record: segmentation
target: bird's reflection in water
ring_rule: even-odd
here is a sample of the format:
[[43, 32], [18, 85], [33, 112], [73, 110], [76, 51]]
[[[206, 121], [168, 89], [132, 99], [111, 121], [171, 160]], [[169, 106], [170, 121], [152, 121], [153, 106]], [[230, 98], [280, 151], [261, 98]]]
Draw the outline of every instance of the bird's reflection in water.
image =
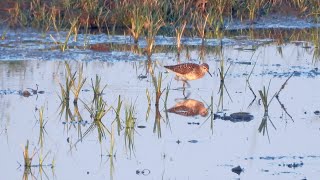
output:
[[167, 110], [168, 112], [178, 114], [184, 116], [195, 116], [200, 115], [204, 117], [205, 117], [208, 115], [208, 111], [207, 109], [202, 102], [195, 100], [191, 99], [187, 99], [179, 102], [174, 106], [170, 108]]

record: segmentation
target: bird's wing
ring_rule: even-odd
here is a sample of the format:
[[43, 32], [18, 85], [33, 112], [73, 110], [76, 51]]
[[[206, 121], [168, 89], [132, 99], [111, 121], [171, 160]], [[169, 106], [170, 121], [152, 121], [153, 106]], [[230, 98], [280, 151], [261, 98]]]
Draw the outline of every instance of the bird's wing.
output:
[[188, 73], [192, 71], [194, 67], [190, 64], [186, 63], [187, 64], [182, 64], [171, 66], [163, 66], [166, 68], [177, 73], [182, 74], [183, 74], [183, 75]]

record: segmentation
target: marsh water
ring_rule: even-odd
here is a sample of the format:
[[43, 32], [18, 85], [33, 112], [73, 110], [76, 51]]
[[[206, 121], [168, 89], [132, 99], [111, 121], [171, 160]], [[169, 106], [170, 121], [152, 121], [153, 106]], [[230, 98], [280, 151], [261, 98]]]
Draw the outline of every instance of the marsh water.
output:
[[[67, 32], [49, 32], [43, 33], [32, 30], [6, 30], [6, 37], [0, 41], [0, 108], [1, 176], [10, 179], [30, 178], [43, 179], [281, 179], [316, 179], [320, 177], [320, 116], [319, 49], [309, 37], [315, 32], [319, 35], [318, 24], [308, 25], [299, 23], [298, 28], [284, 25], [276, 31], [297, 36], [297, 40], [286, 39], [281, 43], [274, 37], [254, 37], [237, 31], [220, 39], [206, 39], [203, 46], [201, 39], [188, 37], [182, 39], [183, 48], [179, 59], [175, 49], [175, 37], [157, 36], [155, 51], [149, 60], [142, 52], [146, 42], [141, 37], [137, 52], [129, 35], [79, 34], [76, 41], [71, 37], [66, 52], [61, 52], [53, 39], [63, 42]], [[65, 61], [69, 64], [73, 72], [79, 72], [79, 68], [83, 65], [83, 76], [87, 79], [80, 93], [77, 108], [70, 99], [69, 116], [65, 111], [61, 111], [61, 91], [59, 82], [64, 88], [67, 74]], [[93, 121], [86, 106], [90, 106], [94, 95], [91, 82], [95, 80], [97, 74], [101, 79], [101, 87], [106, 86], [102, 96], [108, 110], [102, 121], [111, 134], [107, 132], [100, 143], [98, 129], [88, 130]], [[207, 74], [201, 79], [189, 82], [189, 86], [183, 91], [181, 81], [177, 81], [173, 73], [166, 70], [163, 66], [186, 62], [199, 63], [205, 62], [209, 64], [212, 77]], [[177, 113], [168, 112], [169, 109], [187, 101], [194, 103], [206, 109], [207, 114], [187, 113], [185, 109]], [[155, 106], [156, 92], [149, 69], [150, 65], [154, 71], [153, 75], [157, 80], [162, 72], [162, 93], [159, 106]], [[29, 141], [29, 155], [33, 155], [32, 166], [29, 171], [25, 172], [23, 153], [27, 141]], [[267, 118], [259, 90], [268, 89], [268, 116]], [[119, 96], [123, 103], [120, 111], [121, 127], [119, 133], [115, 120]], [[224, 118], [239, 112], [248, 112], [251, 118], [243, 120]], [[126, 114], [131, 108], [134, 121], [133, 127], [126, 127]], [[97, 51], [89, 46], [102, 43], [107, 48]], [[43, 109], [44, 127], [39, 126], [39, 111]], [[31, 91], [31, 96], [26, 97], [21, 94], [25, 90]], [[126, 132], [127, 128], [134, 129], [129, 137]], [[38, 84], [38, 93], [33, 94], [31, 90], [35, 90]], [[39, 157], [45, 159], [40, 167]], [[265, 24], [263, 31], [267, 31], [269, 24]], [[255, 29], [256, 34], [262, 34], [261, 30]], [[222, 82], [220, 72], [225, 76]], [[78, 114], [83, 118], [80, 122]], [[278, 97], [273, 96], [279, 91]], [[147, 102], [150, 95], [151, 103]]]

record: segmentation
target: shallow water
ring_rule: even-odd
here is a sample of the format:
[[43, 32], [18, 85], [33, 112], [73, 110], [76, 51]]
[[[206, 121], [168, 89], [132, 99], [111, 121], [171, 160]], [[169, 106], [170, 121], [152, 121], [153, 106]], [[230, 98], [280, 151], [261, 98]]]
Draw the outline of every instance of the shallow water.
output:
[[[250, 121], [235, 122], [219, 119], [211, 120], [210, 108], [207, 116], [184, 116], [172, 113], [166, 113], [166, 108], [170, 108], [183, 99], [182, 82], [174, 80], [174, 74], [166, 72], [164, 65], [177, 64], [178, 59], [173, 46], [175, 39], [168, 37], [157, 37], [156, 42], [158, 46], [151, 59], [156, 74], [163, 72], [162, 89], [169, 87], [168, 101], [165, 105], [165, 91], [161, 98], [159, 110], [161, 116], [160, 121], [156, 121], [155, 90], [150, 73], [147, 73], [147, 58], [142, 54], [136, 54], [131, 51], [132, 41], [129, 36], [79, 35], [78, 42], [70, 42], [70, 49], [65, 52], [61, 52], [48, 34], [42, 34], [25, 31], [19, 32], [9, 31], [5, 40], [0, 41], [1, 46], [0, 63], [1, 82], [0, 87], [0, 99], [1, 119], [0, 124], [1, 162], [2, 176], [11, 179], [18, 179], [23, 177], [23, 146], [30, 140], [30, 154], [35, 148], [36, 154], [32, 163], [37, 166], [40, 152], [39, 137], [39, 108], [44, 107], [45, 128], [43, 154], [49, 153], [44, 161], [45, 165], [51, 165], [54, 159], [54, 166], [43, 167], [42, 177], [53, 179], [218, 179], [315, 179], [320, 176], [320, 123], [319, 115], [315, 111], [319, 110], [320, 90], [317, 52], [318, 48], [308, 41], [290, 42], [279, 46], [273, 38], [252, 39], [248, 37], [239, 39], [232, 36], [223, 38], [223, 50], [219, 52], [220, 40], [210, 39], [206, 40], [206, 46], [202, 47], [200, 39], [192, 38], [183, 39], [184, 46], [179, 62], [208, 63], [213, 77], [207, 75], [201, 79], [191, 82], [185, 93], [191, 99], [202, 102], [207, 109], [213, 96], [213, 112], [228, 116], [236, 112], [248, 112], [255, 117]], [[107, 157], [110, 150], [110, 135], [100, 144], [98, 140], [98, 134], [96, 129], [79, 141], [78, 131], [80, 126], [83, 134], [93, 122], [83, 103], [89, 104], [93, 97], [90, 79], [94, 79], [97, 73], [102, 79], [101, 85], [107, 84], [103, 97], [109, 107], [116, 107], [119, 94], [123, 102], [120, 119], [125, 120], [125, 107], [134, 106], [134, 115], [136, 119], [134, 137], [134, 148], [131, 152], [125, 140], [124, 129], [117, 135], [115, 125], [115, 158]], [[68, 61], [74, 73], [82, 63], [84, 67], [84, 76], [87, 80], [80, 95], [78, 106], [85, 123], [79, 125], [59, 116], [60, 94], [59, 82], [65, 83], [65, 66], [64, 61]], [[258, 91], [269, 86], [269, 100], [292, 74], [279, 96], [279, 101], [274, 97], [269, 106], [269, 115], [275, 127], [268, 121], [268, 135], [259, 133], [258, 129], [264, 115], [264, 109]], [[46, 93], [31, 96], [27, 98], [20, 95], [21, 91], [31, 88], [35, 89], [37, 84]], [[111, 48], [107, 52], [95, 51], [86, 48], [88, 44], [105, 43]], [[116, 113], [111, 109], [102, 120], [110, 131]], [[226, 74], [223, 89], [219, 91], [221, 62], [224, 66], [224, 73], [230, 67]], [[146, 94], [147, 89], [152, 97], [150, 114], [147, 118], [148, 101]], [[38, 179], [41, 175], [38, 167], [31, 167], [31, 173]], [[249, 81], [253, 90], [257, 96], [256, 100], [245, 82], [252, 70]], [[245, 170], [239, 175], [230, 170], [238, 165]], [[74, 106], [70, 100], [70, 110], [74, 114]], [[138, 47], [144, 47], [143, 40]]]

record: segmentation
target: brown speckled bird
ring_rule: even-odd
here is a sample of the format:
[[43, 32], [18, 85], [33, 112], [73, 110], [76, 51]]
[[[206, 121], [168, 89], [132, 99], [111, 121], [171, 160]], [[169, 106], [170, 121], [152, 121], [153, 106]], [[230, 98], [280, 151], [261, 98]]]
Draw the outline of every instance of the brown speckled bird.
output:
[[193, 63], [183, 63], [185, 64], [181, 64], [170, 66], [164, 66], [165, 68], [170, 70], [174, 72], [176, 75], [178, 77], [183, 81], [185, 82], [189, 80], [195, 80], [201, 78], [206, 74], [204, 73], [209, 73], [210, 76], [212, 76], [210, 72], [209, 71], [209, 65], [206, 63], [201, 64], [201, 65]]

